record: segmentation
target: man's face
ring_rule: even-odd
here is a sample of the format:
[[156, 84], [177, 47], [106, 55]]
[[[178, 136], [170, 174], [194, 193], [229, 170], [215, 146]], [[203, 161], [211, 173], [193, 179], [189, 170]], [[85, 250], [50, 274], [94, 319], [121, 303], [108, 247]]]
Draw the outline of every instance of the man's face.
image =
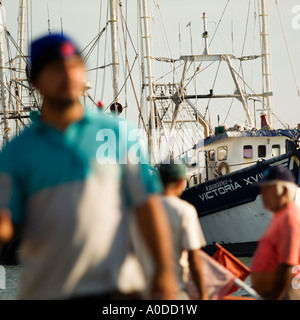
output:
[[261, 194], [264, 206], [267, 209], [274, 212], [274, 211], [278, 211], [282, 206], [282, 195], [278, 195], [278, 192], [277, 187], [274, 183], [273, 185], [265, 185], [261, 186]]
[[74, 102], [78, 101], [80, 94], [83, 92], [85, 83], [85, 67], [80, 57], [76, 56], [66, 60], [56, 60], [47, 64], [40, 72], [37, 77], [35, 84], [44, 98], [44, 100], [60, 107], [68, 106]]

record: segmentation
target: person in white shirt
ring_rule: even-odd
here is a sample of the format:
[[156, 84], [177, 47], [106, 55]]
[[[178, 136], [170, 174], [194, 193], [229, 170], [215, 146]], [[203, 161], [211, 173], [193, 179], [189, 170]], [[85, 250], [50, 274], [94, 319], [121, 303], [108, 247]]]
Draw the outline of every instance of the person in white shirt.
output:
[[173, 246], [177, 275], [179, 283], [179, 299], [188, 299], [186, 284], [183, 278], [184, 272], [183, 266], [180, 263], [183, 253], [187, 254], [188, 266], [194, 282], [199, 291], [200, 299], [206, 299], [204, 288], [202, 272], [202, 263], [199, 251], [201, 248], [206, 246], [206, 242], [196, 210], [189, 202], [179, 199], [186, 185], [185, 172], [185, 168], [184, 164], [161, 164], [158, 169], [160, 174], [161, 179], [164, 186], [163, 202], [170, 222], [173, 239]]

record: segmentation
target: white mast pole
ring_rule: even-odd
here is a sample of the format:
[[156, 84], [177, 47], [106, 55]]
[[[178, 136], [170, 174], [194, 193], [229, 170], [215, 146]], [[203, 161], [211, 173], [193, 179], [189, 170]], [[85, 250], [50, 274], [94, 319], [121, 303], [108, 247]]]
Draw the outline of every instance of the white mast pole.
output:
[[3, 44], [3, 32], [5, 21], [4, 13], [4, 9], [2, 5], [2, 1], [0, 1], [0, 70], [1, 100], [3, 115], [3, 124], [4, 128], [3, 141], [4, 144], [10, 141], [10, 131], [9, 122], [8, 117], [9, 119], [8, 104], [6, 90], [7, 85], [6, 81], [5, 72], [4, 49]]
[[203, 36], [205, 43], [205, 49], [203, 54], [205, 54], [205, 55], [209, 54], [208, 41], [208, 37], [207, 24], [207, 20], [206, 13], [203, 13], [203, 19], [204, 29]]
[[119, 69], [118, 54], [117, 33], [117, 19], [116, 2], [115, 0], [111, 0], [110, 3], [110, 15], [112, 46], [112, 55], [113, 75], [113, 86], [114, 102], [119, 102], [119, 86], [118, 81]]
[[[25, 22], [25, 9], [27, 4], [27, 0], [20, 0], [19, 4], [18, 31], [18, 42], [19, 46], [18, 63], [18, 82], [21, 83], [22, 79], [21, 80], [22, 75], [23, 65], [23, 59], [22, 55], [23, 51], [24, 36]], [[20, 112], [21, 104], [20, 102], [22, 98], [22, 85], [18, 83], [17, 87], [18, 91], [18, 95], [16, 104], [16, 108], [17, 116], [20, 116]], [[20, 123], [18, 118], [16, 121], [16, 134], [19, 134], [20, 130]]]
[[[271, 92], [271, 73], [270, 64], [269, 57], [270, 59], [269, 46], [269, 41], [268, 18], [268, 6], [267, 1], [263, 0], [261, 0], [261, 7], [262, 29], [261, 33], [262, 41], [262, 46], [263, 52], [262, 50], [263, 64], [263, 75], [265, 83], [265, 93], [267, 93]], [[267, 97], [263, 96], [263, 99], [264, 103], [266, 98], [267, 111], [267, 115], [270, 125], [271, 123], [271, 98], [268, 94]]]
[[150, 49], [150, 40], [151, 36], [149, 33], [148, 19], [150, 19], [147, 12], [147, 7], [146, 0], [142, 0], [143, 13], [142, 13], [141, 17], [144, 23], [144, 35], [142, 35], [145, 43], [146, 50], [146, 54], [145, 58], [147, 63], [147, 73], [146, 77], [148, 81], [148, 91], [149, 95], [148, 97], [150, 104], [150, 116], [151, 128], [151, 132], [148, 132], [148, 136], [151, 138], [149, 142], [150, 148], [151, 162], [156, 163], [157, 148], [156, 129], [155, 112], [155, 108], [153, 98], [153, 88], [152, 75], [152, 71], [151, 58], [152, 60]]

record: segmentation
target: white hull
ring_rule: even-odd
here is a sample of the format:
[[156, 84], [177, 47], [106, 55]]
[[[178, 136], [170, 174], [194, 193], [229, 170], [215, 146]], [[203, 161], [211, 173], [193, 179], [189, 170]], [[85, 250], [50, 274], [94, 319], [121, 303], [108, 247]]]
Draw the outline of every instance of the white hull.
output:
[[[257, 242], [260, 237], [262, 236], [272, 217], [272, 213], [264, 209], [260, 194], [255, 201], [246, 204], [205, 216], [200, 218], [200, 223], [202, 228], [208, 245], [212, 245], [215, 241], [221, 244], [232, 244], [253, 242]], [[300, 205], [300, 190], [298, 187], [298, 193], [296, 202]]]
[[230, 244], [248, 242], [253, 242], [258, 240], [271, 220], [272, 214], [264, 209], [262, 203], [260, 196], [258, 196], [256, 200], [252, 202], [205, 216], [200, 218], [200, 222], [208, 245], [212, 244], [215, 242], [222, 244]]

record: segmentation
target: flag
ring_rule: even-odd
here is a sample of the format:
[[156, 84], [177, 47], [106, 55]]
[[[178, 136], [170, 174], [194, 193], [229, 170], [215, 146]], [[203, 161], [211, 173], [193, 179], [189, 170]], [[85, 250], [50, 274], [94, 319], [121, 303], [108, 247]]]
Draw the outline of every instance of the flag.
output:
[[[251, 270], [240, 261], [233, 255], [225, 249], [220, 245], [216, 244], [218, 248], [217, 250], [212, 257], [217, 261], [223, 266], [234, 274], [235, 276], [243, 281], [247, 278], [250, 273]], [[238, 286], [234, 285], [227, 291], [226, 295], [229, 295], [237, 290], [238, 290]]]
[[[234, 274], [225, 268], [216, 261], [202, 250], [198, 250], [202, 261], [202, 269], [204, 285], [204, 289], [207, 296], [209, 300], [221, 300], [225, 296], [229, 289], [233, 286], [235, 278], [236, 278]], [[199, 292], [196, 286], [193, 281], [190, 272], [188, 276], [187, 290], [189, 295], [191, 299], [199, 299]]]

